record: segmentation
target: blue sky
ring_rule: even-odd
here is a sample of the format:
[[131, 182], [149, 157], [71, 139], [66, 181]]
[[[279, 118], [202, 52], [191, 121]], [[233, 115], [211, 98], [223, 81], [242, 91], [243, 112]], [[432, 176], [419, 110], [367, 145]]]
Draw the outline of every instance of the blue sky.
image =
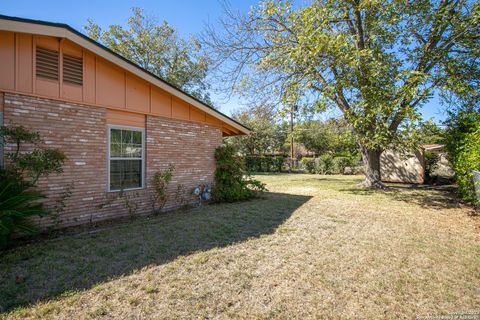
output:
[[[182, 36], [186, 37], [190, 34], [200, 33], [207, 21], [213, 22], [222, 15], [222, 0], [164, 0], [160, 1], [146, 0], [126, 1], [122, 0], [72, 1], [65, 0], [61, 1], [53, 1], [39, 0], [35, 1], [4, 0], [0, 2], [0, 14], [57, 22], [65, 23], [82, 32], [83, 28], [89, 18], [102, 27], [106, 27], [111, 24], [124, 24], [131, 13], [130, 7], [140, 7], [160, 20], [165, 20], [176, 28]], [[424, 119], [433, 118], [438, 122], [444, 119], [443, 107], [439, 105], [438, 99], [434, 98], [423, 109], [423, 115]], [[214, 101], [221, 111], [229, 114], [241, 105], [242, 101], [235, 98], [226, 101], [217, 96], [213, 96]], [[233, 8], [246, 12], [254, 5], [258, 3], [258, 0], [231, 0], [230, 3]]]

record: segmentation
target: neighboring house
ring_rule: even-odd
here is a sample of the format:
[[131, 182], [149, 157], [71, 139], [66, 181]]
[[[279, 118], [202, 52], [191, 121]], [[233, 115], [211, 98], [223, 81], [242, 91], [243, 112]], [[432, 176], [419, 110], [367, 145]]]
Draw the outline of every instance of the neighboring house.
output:
[[381, 158], [381, 173], [382, 181], [387, 182], [393, 182], [419, 184], [425, 183], [425, 152], [433, 152], [438, 154], [439, 158], [436, 168], [432, 173], [433, 176], [448, 177], [453, 176], [453, 172], [450, 168], [444, 146], [439, 144], [425, 144], [427, 145], [422, 145], [420, 149], [413, 152], [408, 152], [396, 150], [387, 150], [382, 153]]
[[[185, 190], [181, 196], [191, 203], [194, 199], [190, 191], [195, 185], [212, 183], [215, 166], [214, 149], [222, 143], [222, 137], [248, 134], [249, 130], [244, 126], [122, 57], [67, 25], [5, 16], [0, 16], [0, 118], [5, 126], [21, 125], [38, 132], [49, 146], [61, 149], [68, 156], [61, 174], [53, 174], [39, 182], [39, 188], [46, 193], [51, 204], [63, 194], [69, 185], [73, 185], [72, 194], [66, 201], [66, 207], [60, 218], [58, 228], [125, 216], [130, 213], [127, 207], [134, 207], [136, 215], [151, 213], [153, 190], [151, 180], [155, 172], [166, 169], [171, 163], [176, 167], [169, 190], [170, 199], [165, 208], [178, 207], [175, 197], [177, 188]], [[44, 227], [52, 222], [44, 218], [40, 223]], [[4, 152], [12, 151], [12, 146], [6, 145]], [[123, 198], [118, 196], [124, 188]]]

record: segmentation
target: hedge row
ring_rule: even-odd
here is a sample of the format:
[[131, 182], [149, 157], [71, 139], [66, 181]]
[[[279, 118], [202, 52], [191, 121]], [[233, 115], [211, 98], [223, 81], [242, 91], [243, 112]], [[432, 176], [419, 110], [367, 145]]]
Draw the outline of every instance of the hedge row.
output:
[[335, 157], [329, 154], [325, 154], [315, 158], [304, 157], [301, 161], [304, 170], [310, 173], [325, 174], [354, 174], [358, 173], [358, 169], [357, 164], [358, 161], [356, 157], [349, 157], [339, 156]]
[[283, 168], [284, 161], [284, 157], [279, 156], [275, 157], [253, 156], [247, 156], [244, 158], [246, 170], [250, 172], [281, 172]]

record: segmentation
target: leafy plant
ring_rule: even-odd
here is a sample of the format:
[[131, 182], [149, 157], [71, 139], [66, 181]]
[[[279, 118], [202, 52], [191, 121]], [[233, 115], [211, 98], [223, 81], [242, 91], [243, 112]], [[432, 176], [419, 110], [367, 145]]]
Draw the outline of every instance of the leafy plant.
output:
[[[66, 158], [63, 152], [57, 149], [44, 147], [39, 144], [43, 142], [38, 132], [31, 131], [22, 126], [0, 127], [0, 135], [3, 139], [5, 144], [11, 143], [15, 145], [13, 152], [8, 152], [5, 156], [7, 160], [8, 170], [24, 178], [28, 178], [26, 182], [33, 186], [37, 183], [38, 179], [44, 176], [47, 176], [52, 173], [61, 173], [63, 164]], [[25, 144], [29, 144], [33, 145], [33, 149], [29, 152], [21, 152], [21, 146]]]
[[62, 192], [56, 200], [52, 207], [53, 208], [49, 208], [50, 215], [52, 220], [52, 224], [51, 229], [53, 229], [58, 226], [60, 222], [60, 218], [61, 214], [65, 211], [65, 209], [67, 206], [67, 200], [72, 196], [74, 187], [74, 183], [72, 181]]
[[335, 174], [345, 174], [345, 169], [348, 167], [353, 168], [356, 164], [357, 160], [356, 157], [352, 156], [337, 156], [333, 158], [332, 167], [332, 173]]
[[333, 164], [334, 164], [333, 160], [333, 156], [329, 154], [324, 154], [322, 155], [316, 159], [316, 169], [318, 173], [323, 174], [332, 174], [333, 172]]
[[216, 169], [214, 174], [215, 178], [215, 183], [212, 192], [212, 199], [217, 202], [232, 202], [250, 199], [258, 195], [258, 193], [266, 190], [265, 185], [259, 181], [255, 180], [250, 177], [245, 175], [243, 160], [236, 153], [236, 149], [230, 145], [224, 145], [219, 147], [215, 151]]
[[15, 149], [11, 157], [14, 159], [16, 159], [20, 153], [20, 149], [21, 145], [27, 143], [36, 144], [41, 142], [40, 136], [38, 132], [31, 131], [26, 128], [22, 126], [2, 126], [0, 129], [0, 135], [3, 139], [5, 143], [10, 143], [15, 145]]
[[43, 194], [39, 192], [31, 190], [29, 186], [24, 183], [20, 183], [16, 177], [6, 175], [2, 175], [0, 183], [0, 249], [7, 246], [13, 233], [18, 232], [30, 235], [36, 233], [37, 229], [30, 221], [29, 218], [35, 216], [45, 216], [47, 212], [39, 200], [46, 198]]
[[284, 158], [282, 157], [274, 157], [273, 159], [275, 171], [278, 172], [282, 172], [284, 162]]
[[[162, 210], [166, 203], [168, 199], [167, 188], [172, 179], [174, 170], [175, 168], [173, 164], [170, 164], [166, 170], [162, 171], [157, 171], [154, 175], [152, 180], [154, 188], [155, 193], [154, 198], [154, 211], [158, 212]], [[155, 207], [155, 204], [158, 204], [158, 208]]]
[[[54, 172], [62, 172], [62, 166], [66, 157], [60, 150], [48, 148], [41, 146], [42, 141], [38, 132], [31, 131], [22, 126], [9, 126], [0, 128], [0, 136], [5, 144], [12, 144], [14, 147], [12, 151], [5, 153], [6, 162], [4, 167], [0, 169], [0, 247], [5, 246], [13, 233], [18, 232], [26, 234], [31, 234], [36, 232], [36, 228], [28, 219], [33, 216], [42, 216], [49, 213], [39, 200], [45, 198], [45, 195], [35, 189], [36, 184], [39, 179], [48, 175]], [[28, 151], [21, 149], [24, 144], [32, 145]]]
[[309, 173], [315, 173], [315, 158], [305, 157], [304, 156], [301, 160], [301, 163], [304, 169]]
[[475, 193], [475, 186], [473, 180], [473, 170], [480, 170], [480, 113], [475, 110], [470, 111], [461, 111], [457, 114], [451, 114], [447, 121], [446, 146], [449, 158], [452, 168], [455, 172], [455, 178], [459, 186], [459, 191], [464, 199], [469, 203], [479, 206], [480, 202]]

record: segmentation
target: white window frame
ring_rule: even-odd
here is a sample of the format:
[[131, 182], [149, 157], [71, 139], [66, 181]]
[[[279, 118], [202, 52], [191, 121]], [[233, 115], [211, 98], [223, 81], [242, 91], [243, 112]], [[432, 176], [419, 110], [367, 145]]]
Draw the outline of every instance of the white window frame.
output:
[[[110, 145], [111, 129], [129, 130], [134, 131], [141, 132], [142, 136], [142, 155], [141, 160], [142, 164], [141, 171], [141, 186], [132, 188], [123, 189], [123, 191], [138, 190], [145, 188], [145, 130], [144, 128], [135, 127], [119, 125], [107, 125], [107, 192], [121, 192], [121, 189], [110, 189], [110, 175], [111, 177], [110, 169], [111, 171], [110, 165], [111, 161], [110, 152], [111, 143]], [[114, 158], [120, 160], [138, 160], [138, 158]]]

